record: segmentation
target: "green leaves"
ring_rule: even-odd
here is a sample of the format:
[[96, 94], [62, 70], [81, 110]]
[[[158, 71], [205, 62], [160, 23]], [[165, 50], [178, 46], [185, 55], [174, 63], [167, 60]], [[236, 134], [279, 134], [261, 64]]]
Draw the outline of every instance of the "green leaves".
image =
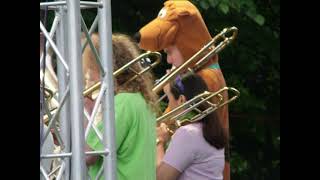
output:
[[207, 10], [209, 8], [209, 4], [205, 1], [200, 1], [200, 5], [203, 9]]
[[247, 170], [248, 168], [248, 161], [240, 155], [238, 153], [234, 152], [233, 151], [231, 158], [231, 164], [235, 164], [238, 165], [230, 170], [234, 173], [242, 173], [242, 172]]
[[248, 10], [246, 13], [247, 16], [253, 20], [258, 24], [261, 26], [264, 24], [265, 20], [265, 19], [262, 15], [258, 14], [257, 14], [255, 9], [250, 9], [252, 10]]
[[227, 14], [229, 12], [229, 8], [228, 4], [224, 3], [220, 3], [219, 5], [219, 9], [225, 14]]
[[194, 0], [193, 2], [197, 5], [204, 10], [209, 10], [207, 9], [212, 8], [216, 9], [221, 12], [225, 15], [229, 14], [231, 12], [235, 12], [240, 15], [243, 14], [247, 15], [248, 17], [256, 23], [261, 26], [263, 26], [265, 22], [265, 17], [261, 14], [257, 12], [257, 5], [254, 0]]
[[209, 3], [211, 7], [216, 7], [218, 5], [219, 1], [220, 0], [208, 0]]
[[264, 24], [265, 20], [265, 18], [261, 15], [259, 14], [254, 17], [255, 22], [259, 24], [261, 26]]

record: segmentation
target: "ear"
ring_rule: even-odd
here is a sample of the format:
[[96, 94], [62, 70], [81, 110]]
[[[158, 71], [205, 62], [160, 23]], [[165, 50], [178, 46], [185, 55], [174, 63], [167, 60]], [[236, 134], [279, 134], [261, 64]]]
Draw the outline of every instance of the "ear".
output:
[[190, 14], [190, 11], [185, 8], [179, 8], [177, 11], [178, 16], [182, 17], [186, 16], [190, 16], [191, 12]]
[[179, 101], [179, 105], [180, 105], [186, 102], [186, 99], [184, 95], [180, 95], [178, 101]]

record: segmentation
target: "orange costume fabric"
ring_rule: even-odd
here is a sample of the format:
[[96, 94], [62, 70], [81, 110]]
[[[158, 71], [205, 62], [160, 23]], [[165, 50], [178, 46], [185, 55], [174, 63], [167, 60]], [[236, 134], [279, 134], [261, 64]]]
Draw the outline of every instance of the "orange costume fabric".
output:
[[[171, 45], [176, 45], [184, 59], [185, 62], [209, 42], [212, 38], [198, 9], [190, 2], [186, 0], [169, 0], [164, 3], [164, 7], [160, 11], [157, 17], [139, 30], [138, 36], [140, 48], [152, 51], [160, 51]], [[214, 92], [226, 86], [226, 83], [223, 75], [218, 63], [218, 55], [216, 55], [201, 69], [196, 73], [203, 78], [207, 85], [210, 91]], [[222, 121], [224, 127], [229, 131], [229, 127], [228, 106], [226, 105], [217, 110], [218, 115]], [[226, 151], [226, 160], [224, 172], [224, 180], [230, 180], [230, 166], [228, 157], [229, 149], [227, 146]], [[223, 94], [225, 100], [229, 99], [226, 91]], [[190, 67], [191, 69], [194, 65], [193, 63]]]

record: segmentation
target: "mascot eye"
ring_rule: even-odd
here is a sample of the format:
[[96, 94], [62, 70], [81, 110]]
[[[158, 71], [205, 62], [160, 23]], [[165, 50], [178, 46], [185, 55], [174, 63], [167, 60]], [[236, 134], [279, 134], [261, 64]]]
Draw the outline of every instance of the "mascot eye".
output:
[[164, 8], [162, 8], [159, 13], [158, 16], [158, 17], [163, 18], [166, 16], [166, 9]]

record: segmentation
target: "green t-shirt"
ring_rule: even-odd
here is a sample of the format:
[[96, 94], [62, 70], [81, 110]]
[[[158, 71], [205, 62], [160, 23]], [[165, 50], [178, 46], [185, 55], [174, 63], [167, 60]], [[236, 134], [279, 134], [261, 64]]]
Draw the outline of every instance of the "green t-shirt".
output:
[[[126, 180], [130, 179], [135, 180], [156, 180], [156, 164], [155, 160], [156, 154], [156, 119], [155, 114], [151, 112], [143, 97], [140, 93], [120, 93], [116, 95], [114, 100], [115, 104], [115, 126], [116, 139], [117, 161], [117, 180]], [[103, 150], [103, 146], [100, 142], [94, 131], [91, 129], [88, 135], [87, 143], [93, 150]], [[93, 165], [89, 167], [89, 174], [91, 179], [95, 179], [97, 174], [103, 164], [103, 158], [99, 156], [99, 160]], [[103, 124], [101, 120], [96, 126], [103, 133]]]

